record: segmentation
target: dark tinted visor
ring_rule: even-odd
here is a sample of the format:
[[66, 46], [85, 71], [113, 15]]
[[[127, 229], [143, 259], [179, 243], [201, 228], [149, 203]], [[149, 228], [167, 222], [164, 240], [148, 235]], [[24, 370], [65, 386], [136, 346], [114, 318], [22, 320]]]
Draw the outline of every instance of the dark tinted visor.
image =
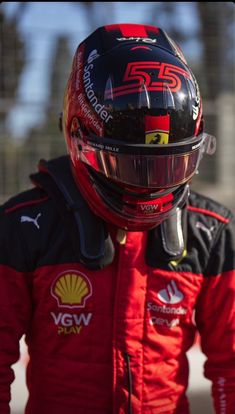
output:
[[112, 140], [89, 135], [85, 143], [78, 138], [78, 157], [84, 162], [100, 173], [111, 179], [130, 185], [146, 188], [165, 188], [174, 187], [188, 181], [194, 175], [204, 152], [213, 153], [215, 148], [215, 138], [204, 133], [198, 136], [190, 138], [186, 141], [175, 143], [159, 145], [139, 145], [125, 144], [120, 141], [110, 141]]

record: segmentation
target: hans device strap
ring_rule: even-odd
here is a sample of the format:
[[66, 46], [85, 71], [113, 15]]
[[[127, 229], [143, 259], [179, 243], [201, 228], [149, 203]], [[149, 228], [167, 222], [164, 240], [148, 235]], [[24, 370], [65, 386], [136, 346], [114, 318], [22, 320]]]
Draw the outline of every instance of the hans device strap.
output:
[[152, 267], [156, 267], [163, 262], [167, 266], [180, 261], [184, 256], [186, 251], [187, 231], [187, 212], [186, 208], [181, 209], [177, 208], [174, 214], [171, 216], [160, 225], [149, 231], [148, 236], [146, 255], [146, 263]]
[[70, 234], [75, 255], [78, 261], [82, 263], [87, 267], [94, 270], [101, 269], [111, 263], [114, 257], [114, 247], [110, 236], [107, 232], [103, 221], [93, 214], [86, 202], [81, 195], [72, 177], [69, 157], [64, 156], [48, 161], [40, 160], [39, 167], [39, 172], [30, 175], [32, 182], [45, 190], [49, 196], [53, 199], [58, 210]]

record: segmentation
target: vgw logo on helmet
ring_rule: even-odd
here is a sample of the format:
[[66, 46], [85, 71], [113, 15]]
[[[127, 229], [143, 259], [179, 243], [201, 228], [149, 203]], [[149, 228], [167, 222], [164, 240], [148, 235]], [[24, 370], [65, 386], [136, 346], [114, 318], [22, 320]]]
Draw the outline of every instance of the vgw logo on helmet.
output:
[[[81, 273], [73, 270], [62, 273], [58, 276], [51, 288], [51, 295], [56, 299], [58, 307], [61, 308], [80, 309], [85, 307], [87, 299], [92, 296], [92, 287], [88, 277]], [[82, 326], [88, 326], [92, 316], [92, 312], [76, 314], [78, 313], [70, 313], [58, 312], [60, 313], [51, 312], [51, 315], [55, 324], [58, 328], [58, 334], [75, 334], [80, 333]]]

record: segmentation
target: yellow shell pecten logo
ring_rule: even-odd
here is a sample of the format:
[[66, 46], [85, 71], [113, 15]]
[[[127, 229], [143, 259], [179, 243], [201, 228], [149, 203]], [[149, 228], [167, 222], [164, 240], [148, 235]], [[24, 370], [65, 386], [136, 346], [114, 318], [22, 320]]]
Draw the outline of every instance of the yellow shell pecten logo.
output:
[[91, 296], [92, 292], [92, 287], [90, 282], [88, 278], [82, 273], [71, 270], [71, 271], [62, 274], [57, 278], [52, 287], [51, 292], [52, 296], [56, 299], [59, 307], [80, 308], [85, 307], [85, 303], [87, 299]]

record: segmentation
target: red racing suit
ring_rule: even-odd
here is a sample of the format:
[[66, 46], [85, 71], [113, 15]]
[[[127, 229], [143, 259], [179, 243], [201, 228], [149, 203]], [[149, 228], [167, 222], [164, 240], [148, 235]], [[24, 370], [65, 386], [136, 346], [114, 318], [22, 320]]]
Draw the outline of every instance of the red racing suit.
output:
[[[188, 378], [188, 366], [186, 352], [193, 344], [196, 328], [200, 332], [202, 349], [207, 358], [205, 365], [205, 376], [212, 381], [212, 389], [216, 414], [234, 414], [235, 406], [235, 321], [234, 220], [230, 211], [223, 206], [201, 195], [191, 193], [186, 210], [187, 244], [181, 259], [167, 261], [155, 232], [129, 232], [120, 240], [120, 231], [108, 225], [106, 229], [115, 248], [111, 263], [93, 269], [78, 260], [73, 249], [68, 229], [50, 196], [41, 188], [35, 187], [9, 200], [1, 207], [0, 231], [0, 414], [9, 414], [10, 385], [14, 378], [11, 366], [19, 358], [19, 339], [25, 334], [30, 358], [27, 370], [27, 384], [30, 392], [25, 414], [147, 414], [188, 414], [189, 410], [186, 394]], [[92, 234], [92, 228], [86, 230]]]

